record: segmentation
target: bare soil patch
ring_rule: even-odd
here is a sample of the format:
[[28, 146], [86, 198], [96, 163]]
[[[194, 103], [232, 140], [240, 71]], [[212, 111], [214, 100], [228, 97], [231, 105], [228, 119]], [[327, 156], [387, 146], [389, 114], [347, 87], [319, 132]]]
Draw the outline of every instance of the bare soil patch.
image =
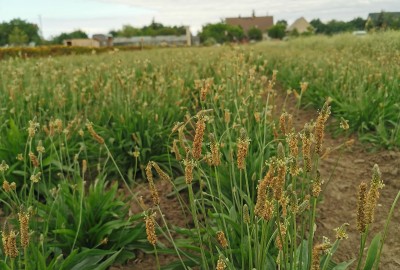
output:
[[[354, 139], [354, 145], [349, 149], [337, 150], [330, 153], [320, 164], [321, 175], [325, 182], [322, 201], [318, 206], [317, 219], [317, 238], [322, 241], [322, 236], [328, 236], [332, 241], [335, 237], [334, 229], [345, 223], [349, 223], [348, 231], [349, 239], [342, 241], [340, 246], [333, 259], [339, 262], [357, 257], [359, 249], [360, 236], [356, 227], [357, 192], [359, 184], [363, 181], [369, 183], [371, 177], [374, 164], [379, 164], [385, 186], [382, 190], [375, 213], [375, 220], [372, 226], [368, 244], [375, 234], [383, 230], [391, 206], [400, 188], [400, 152], [383, 150], [376, 151], [370, 146], [359, 142], [356, 136], [348, 137], [343, 136], [335, 138], [326, 131], [323, 144], [324, 149], [334, 149], [350, 139]], [[388, 237], [383, 248], [381, 259], [380, 269], [390, 270], [400, 269], [400, 215], [399, 206], [397, 206], [389, 227]], [[301, 130], [306, 122], [317, 118], [318, 112], [313, 109], [296, 109], [296, 98], [291, 94], [286, 100], [286, 91], [280, 90], [276, 97], [277, 111], [284, 110], [293, 115], [293, 122], [297, 131]], [[332, 118], [327, 125], [327, 130], [340, 123]], [[355, 269], [356, 262], [352, 265]]]

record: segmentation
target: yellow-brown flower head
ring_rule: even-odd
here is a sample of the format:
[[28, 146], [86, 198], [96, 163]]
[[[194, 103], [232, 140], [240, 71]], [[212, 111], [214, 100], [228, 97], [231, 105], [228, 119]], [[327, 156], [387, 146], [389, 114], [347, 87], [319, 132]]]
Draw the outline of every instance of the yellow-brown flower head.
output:
[[225, 270], [226, 268], [226, 264], [224, 258], [221, 256], [220, 256], [217, 262], [216, 270]]
[[283, 250], [283, 243], [285, 242], [286, 234], [287, 233], [285, 224], [284, 224], [280, 222], [279, 225], [278, 232], [276, 236], [275, 243], [277, 247], [279, 250]]
[[160, 200], [157, 189], [156, 188], [154, 184], [152, 169], [152, 164], [150, 161], [147, 165], [145, 170], [147, 179], [149, 183], [149, 187], [152, 197], [153, 203], [154, 205], [158, 205], [160, 204]]
[[193, 175], [194, 161], [191, 159], [187, 158], [184, 160], [185, 172], [185, 181], [188, 185], [192, 183], [193, 179]]
[[3, 160], [2, 161], [0, 165], [0, 172], [2, 173], [6, 172], [9, 168], [8, 164]]
[[11, 230], [8, 235], [4, 230], [2, 233], [2, 241], [5, 255], [13, 259], [17, 257], [19, 252], [17, 247], [16, 240], [16, 234], [14, 230]]
[[154, 246], [156, 245], [157, 241], [157, 237], [155, 229], [155, 221], [153, 215], [149, 215], [145, 217], [146, 230], [147, 238], [150, 244], [151, 244]]
[[39, 168], [40, 163], [39, 165], [39, 161], [35, 154], [32, 152], [30, 152], [29, 155], [29, 157], [33, 166], [37, 168], [38, 166]]
[[325, 124], [330, 114], [331, 113], [330, 108], [328, 101], [326, 101], [317, 119], [315, 128], [315, 132], [314, 134], [316, 143], [315, 144], [315, 151], [317, 154], [321, 154], [322, 150], [322, 145], [324, 134]]
[[180, 161], [182, 159], [180, 154], [179, 149], [177, 144], [178, 140], [174, 139], [173, 142], [172, 150], [171, 153], [172, 151], [175, 155], [176, 160]]
[[250, 216], [249, 209], [247, 204], [244, 204], [243, 207], [243, 220], [245, 224], [249, 224], [250, 222]]
[[254, 213], [258, 216], [263, 218], [266, 216], [265, 213], [266, 209], [265, 208], [267, 205], [268, 208], [269, 204], [266, 205], [267, 200], [267, 190], [270, 185], [271, 187], [272, 180], [274, 176], [274, 169], [272, 165], [273, 164], [271, 164], [268, 171], [263, 179], [259, 184], [257, 188], [257, 199], [256, 204], [254, 209]]
[[35, 136], [37, 130], [40, 126], [39, 123], [37, 123], [34, 119], [33, 121], [29, 121], [29, 126], [27, 130], [28, 131], [28, 135], [31, 139], [32, 138]]
[[156, 171], [160, 178], [165, 181], [171, 181], [171, 180], [167, 173], [164, 172], [156, 162], [151, 162], [151, 163], [153, 167]]
[[371, 224], [374, 220], [374, 214], [376, 205], [379, 198], [379, 189], [383, 189], [384, 185], [381, 179], [381, 173], [377, 164], [375, 164], [373, 168], [373, 173], [370, 185], [370, 188], [367, 195], [366, 204], [366, 222], [367, 224]]
[[19, 213], [18, 213], [20, 228], [20, 233], [21, 247], [24, 248], [24, 249], [28, 247], [29, 243], [29, 220], [30, 218], [29, 213], [25, 212], [21, 212]]
[[194, 137], [192, 153], [193, 158], [198, 160], [201, 156], [201, 151], [204, 134], [205, 128], [205, 119], [203, 115], [201, 113], [198, 117], [198, 120], [196, 124], [195, 136]]
[[231, 115], [229, 110], [226, 109], [224, 113], [224, 120], [226, 124], [229, 124], [231, 119]]
[[246, 133], [245, 129], [242, 128], [240, 131], [240, 137], [238, 141], [237, 148], [237, 164], [239, 169], [245, 169], [245, 158], [247, 155], [250, 141], [249, 140]]
[[281, 131], [284, 136], [286, 135], [286, 113], [282, 113], [279, 120], [280, 127]]
[[366, 207], [367, 189], [367, 185], [365, 182], [361, 182], [359, 186], [358, 198], [357, 209], [357, 228], [360, 233], [364, 233], [366, 229], [367, 222], [366, 221]]
[[212, 134], [209, 135], [210, 141], [211, 159], [213, 167], [214, 166], [219, 166], [221, 161], [220, 160], [220, 148], [219, 150], [220, 145], [219, 144], [216, 140], [214, 135]]
[[312, 140], [311, 136], [312, 126], [308, 124], [306, 124], [304, 128], [303, 134], [302, 132], [300, 135], [300, 136], [302, 140], [302, 149], [303, 159], [306, 171], [309, 172], [311, 171], [311, 144]]
[[86, 126], [89, 132], [93, 139], [97, 141], [101, 145], [105, 143], [104, 139], [99, 135], [96, 132], [93, 127], [93, 124], [92, 123], [88, 121], [86, 124]]
[[316, 175], [315, 179], [312, 184], [312, 196], [314, 197], [318, 197], [321, 191], [321, 187], [322, 183], [320, 173], [318, 169]]
[[311, 270], [319, 270], [320, 268], [320, 253], [330, 248], [330, 244], [324, 243], [322, 244], [318, 244], [313, 247], [312, 256]]
[[346, 231], [346, 227], [350, 225], [347, 223], [345, 223], [339, 227], [335, 229], [334, 229], [336, 233], [336, 238], [337, 240], [348, 239], [348, 235]]
[[222, 246], [220, 247], [226, 248], [228, 247], [228, 243], [225, 235], [223, 231], [218, 231], [217, 234], [217, 239], [219, 243]]

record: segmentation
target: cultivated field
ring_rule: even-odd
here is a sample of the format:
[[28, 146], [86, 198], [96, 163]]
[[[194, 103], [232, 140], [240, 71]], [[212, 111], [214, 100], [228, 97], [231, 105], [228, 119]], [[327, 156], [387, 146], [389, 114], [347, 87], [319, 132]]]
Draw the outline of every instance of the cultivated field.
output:
[[2, 246], [0, 261], [0, 269], [200, 269], [398, 269], [400, 250], [398, 225], [400, 217], [394, 202], [399, 198], [399, 145], [400, 97], [399, 90], [400, 34], [388, 32], [361, 37], [346, 35], [334, 37], [316, 37], [243, 46], [167, 49], [131, 52], [108, 52], [103, 54], [29, 59], [14, 58], [2, 61], [0, 67], [0, 155], [2, 180], [1, 199]]

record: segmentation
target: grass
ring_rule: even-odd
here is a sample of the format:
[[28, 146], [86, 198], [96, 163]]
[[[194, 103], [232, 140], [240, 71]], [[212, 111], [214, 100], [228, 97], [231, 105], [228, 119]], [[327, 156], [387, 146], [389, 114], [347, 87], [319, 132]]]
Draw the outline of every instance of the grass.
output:
[[[157, 50], [134, 52], [112, 52], [108, 54], [35, 59], [13, 58], [3, 61], [0, 67], [0, 103], [2, 110], [0, 117], [0, 157], [3, 188], [0, 197], [4, 211], [3, 242], [0, 265], [5, 269], [105, 269], [114, 263], [122, 263], [134, 258], [137, 250], [154, 253], [158, 261], [158, 254], [177, 254], [177, 261], [162, 267], [166, 269], [190, 269], [195, 266], [204, 269], [345, 269], [353, 262], [333, 262], [332, 255], [346, 236], [344, 225], [338, 229], [337, 240], [318, 239], [314, 232], [317, 206], [321, 198], [322, 181], [319, 174], [320, 159], [323, 154], [324, 125], [330, 114], [348, 119], [353, 131], [359, 131], [366, 140], [378, 141], [380, 136], [375, 114], [364, 114], [367, 120], [355, 121], [356, 114], [348, 108], [363, 110], [373, 97], [386, 102], [384, 112], [377, 108], [379, 117], [390, 135], [385, 146], [396, 147], [395, 116], [398, 97], [393, 90], [398, 82], [380, 79], [367, 94], [363, 94], [367, 74], [394, 74], [399, 71], [385, 63], [392, 59], [396, 43], [376, 45], [376, 38], [390, 39], [395, 33], [366, 37], [361, 45], [349, 36], [302, 39], [276, 44], [260, 44], [256, 46]], [[301, 130], [294, 130], [293, 116], [276, 109], [276, 83], [297, 88], [306, 80], [310, 83], [300, 94], [302, 104], [310, 102], [322, 108], [316, 122], [310, 122]], [[166, 221], [155, 185], [155, 181], [168, 181], [181, 202], [183, 214], [193, 217], [193, 226], [178, 228]], [[363, 250], [369, 232], [360, 230], [361, 244], [358, 269], [371, 267], [378, 264], [386, 233], [374, 237], [364, 263]], [[373, 214], [380, 181], [376, 167], [370, 189], [359, 209], [360, 222], [366, 229], [373, 219], [365, 219]], [[153, 205], [141, 205], [133, 187], [148, 179]], [[380, 66], [361, 64], [367, 51], [376, 58]], [[320, 49], [321, 43], [326, 45], [313, 62], [307, 52]], [[140, 205], [143, 212], [130, 214], [129, 207], [131, 203]], [[347, 59], [355, 49], [360, 58], [351, 62]], [[180, 197], [180, 191], [189, 195], [187, 202]], [[357, 78], [361, 69], [366, 75]], [[324, 68], [326, 74], [315, 71]]]

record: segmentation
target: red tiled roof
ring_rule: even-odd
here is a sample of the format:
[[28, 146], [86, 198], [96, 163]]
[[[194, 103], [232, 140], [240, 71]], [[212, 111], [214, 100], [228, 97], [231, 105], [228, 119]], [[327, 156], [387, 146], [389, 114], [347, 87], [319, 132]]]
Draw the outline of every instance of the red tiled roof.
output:
[[226, 24], [231, 25], [241, 26], [245, 32], [254, 27], [259, 28], [260, 30], [264, 32], [273, 26], [273, 16], [264, 16], [260, 17], [246, 17], [230, 18], [226, 18]]

